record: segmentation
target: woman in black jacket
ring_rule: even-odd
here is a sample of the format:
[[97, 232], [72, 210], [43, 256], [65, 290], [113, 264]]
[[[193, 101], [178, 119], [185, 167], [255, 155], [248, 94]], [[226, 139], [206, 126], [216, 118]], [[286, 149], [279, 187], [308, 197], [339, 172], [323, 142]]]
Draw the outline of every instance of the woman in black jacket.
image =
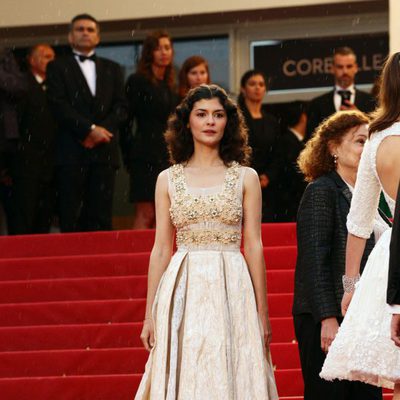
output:
[[[175, 108], [178, 102], [178, 97], [175, 89], [173, 63], [173, 48], [171, 39], [166, 31], [156, 31], [146, 37], [136, 72], [128, 78], [126, 86], [126, 93], [129, 104], [129, 123], [121, 144], [125, 163], [130, 175], [130, 200], [135, 204], [134, 229], [153, 228], [155, 222], [154, 197], [155, 185], [158, 174], [169, 165], [166, 146], [163, 134], [166, 128], [168, 118]], [[134, 137], [130, 135], [133, 125], [136, 127]]]
[[277, 220], [276, 211], [276, 198], [278, 167], [274, 160], [273, 151], [276, 145], [280, 131], [279, 125], [275, 117], [264, 110], [262, 106], [263, 100], [267, 90], [266, 80], [262, 72], [255, 70], [249, 70], [241, 77], [241, 94], [239, 95], [238, 102], [243, 113], [248, 130], [249, 144], [252, 149], [252, 158], [251, 167], [255, 169], [259, 176], [262, 193], [262, 222], [273, 222]]
[[[343, 294], [342, 279], [345, 269], [345, 258], [347, 234], [346, 222], [362, 150], [368, 136], [367, 117], [359, 111], [343, 111], [335, 114], [322, 123], [299, 157], [298, 164], [309, 184], [304, 192], [297, 215], [297, 228], [298, 254], [296, 268], [293, 312], [296, 336], [298, 343], [305, 387], [304, 400], [369, 400], [382, 398], [381, 389], [358, 382], [339, 381], [329, 382], [322, 380], [319, 376], [327, 351], [336, 334], [342, 320], [340, 304]], [[375, 239], [373, 234], [368, 241], [363, 257], [362, 266], [364, 266], [368, 256], [374, 245]], [[386, 229], [385, 222], [377, 216], [374, 232], [378, 234]]]

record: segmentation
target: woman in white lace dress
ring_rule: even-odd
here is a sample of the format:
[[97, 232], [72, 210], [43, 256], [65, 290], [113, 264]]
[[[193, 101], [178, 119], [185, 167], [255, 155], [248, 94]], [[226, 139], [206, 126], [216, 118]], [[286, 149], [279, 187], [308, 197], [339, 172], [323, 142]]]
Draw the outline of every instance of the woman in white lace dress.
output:
[[[156, 189], [156, 217], [157, 223], [155, 243], [150, 258], [146, 312], [141, 338], [144, 345], [150, 352], [144, 375], [136, 395], [135, 400], [278, 400], [270, 357], [264, 348], [269, 345], [271, 333], [266, 299], [265, 268], [261, 238], [261, 192], [258, 177], [255, 171], [247, 167], [250, 149], [247, 144], [247, 136], [242, 117], [237, 107], [217, 85], [202, 85], [191, 90], [170, 119], [166, 138], [173, 166], [159, 174]], [[173, 254], [174, 230], [176, 234], [177, 251]], [[244, 258], [240, 251], [243, 226]]]
[[329, 380], [338, 379], [357, 380], [388, 388], [395, 388], [395, 399], [400, 398], [400, 348], [396, 347], [390, 338], [391, 309], [386, 305], [386, 292], [388, 276], [388, 264], [391, 229], [384, 232], [371, 253], [362, 276], [358, 283], [360, 261], [366, 241], [372, 231], [373, 221], [381, 189], [393, 214], [400, 172], [400, 53], [396, 53], [389, 58], [383, 70], [380, 97], [380, 105], [370, 126], [370, 138], [364, 148], [358, 172], [356, 184], [347, 223], [349, 233], [346, 256], [346, 275], [342, 278], [345, 292], [342, 302], [342, 312], [346, 316], [330, 348], [320, 376]]

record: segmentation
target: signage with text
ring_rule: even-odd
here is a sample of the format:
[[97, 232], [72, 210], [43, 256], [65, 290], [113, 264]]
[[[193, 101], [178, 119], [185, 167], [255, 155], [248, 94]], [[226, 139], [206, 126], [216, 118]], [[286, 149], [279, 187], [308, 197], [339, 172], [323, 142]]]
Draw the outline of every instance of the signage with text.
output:
[[388, 52], [388, 34], [379, 34], [331, 38], [288, 40], [276, 41], [278, 40], [251, 42], [251, 54], [253, 67], [264, 72], [269, 81], [270, 91], [306, 89], [325, 87], [333, 85], [333, 78], [331, 72], [333, 50], [337, 47], [344, 46], [349, 46], [356, 52], [359, 69], [356, 79], [357, 84], [372, 84], [380, 71]]

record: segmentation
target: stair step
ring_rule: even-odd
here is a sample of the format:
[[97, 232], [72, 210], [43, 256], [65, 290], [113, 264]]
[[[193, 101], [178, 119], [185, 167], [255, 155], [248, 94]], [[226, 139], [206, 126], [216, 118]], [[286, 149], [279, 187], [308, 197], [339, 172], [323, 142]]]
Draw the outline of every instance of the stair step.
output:
[[44, 377], [0, 379], [0, 392], [3, 399], [8, 400], [33, 400], [31, 399], [50, 400], [58, 399], [67, 400], [87, 399], [94, 400], [132, 400], [135, 394], [141, 378], [142, 374], [130, 374], [128, 375], [86, 376]]
[[77, 349], [96, 348], [142, 347], [140, 336], [142, 326], [142, 322], [133, 322], [131, 323], [93, 324], [33, 326], [13, 327], [0, 327], [0, 352], [47, 350]]
[[149, 252], [142, 253], [124, 253], [96, 255], [85, 255], [65, 256], [22, 258], [0, 259], [0, 281], [24, 280], [45, 279], [59, 279], [83, 277], [119, 276], [134, 275], [146, 275], [148, 270]]
[[[121, 322], [137, 322], [143, 320], [145, 308], [145, 299], [115, 299], [111, 300], [79, 301], [44, 302], [38, 303], [28, 303], [0, 304], [0, 326], [23, 326], [38, 325], [71, 324], [106, 323]], [[285, 294], [268, 294], [269, 313], [270, 317], [288, 317], [291, 313], [293, 294], [289, 293]]]
[[278, 245], [264, 247], [264, 256], [267, 270], [283, 270], [290, 269], [294, 270], [295, 268], [297, 256], [297, 245], [284, 245], [286, 246]]
[[[30, 303], [52, 301], [102, 300], [106, 299], [127, 298], [145, 298], [147, 289], [147, 275], [135, 275], [129, 276], [89, 277], [56, 279], [45, 279], [10, 281], [6, 281], [0, 282], [0, 303]], [[268, 290], [270, 294], [277, 293], [293, 293], [294, 270], [273, 270], [267, 272], [267, 278]]]
[[0, 282], [0, 303], [31, 303], [53, 301], [101, 300], [108, 299], [126, 298], [129, 299], [146, 297], [147, 283], [147, 276], [119, 276], [117, 277], [85, 278], [59, 279], [53, 279], [26, 281], [12, 281]]
[[0, 326], [21, 326], [44, 325], [67, 324], [110, 323], [119, 322], [137, 322], [143, 320], [145, 305], [145, 299], [135, 299], [131, 300], [123, 299], [117, 300], [80, 301], [70, 302], [55, 302], [10, 304], [0, 304]]
[[294, 293], [294, 276], [295, 272], [294, 269], [289, 269], [285, 270], [267, 270], [267, 284], [268, 294], [290, 293]]
[[[141, 252], [131, 253], [122, 253], [95, 255], [67, 255], [36, 257], [14, 258], [0, 258], [0, 281], [28, 280], [45, 279], [61, 279], [85, 277], [123, 276], [136, 275], [146, 275], [148, 270], [148, 265], [150, 252]], [[267, 270], [279, 270], [294, 269], [297, 255], [297, 250], [296, 246], [275, 246], [273, 247], [264, 247], [264, 254]]]
[[[56, 234], [22, 235], [20, 236], [6, 236], [0, 237], [0, 250], [1, 258], [46, 257], [52, 256], [75, 255], [107, 254], [141, 252], [147, 252], [151, 250], [154, 242], [155, 230], [123, 230], [121, 231]], [[293, 223], [281, 223], [277, 224], [262, 224], [262, 238], [264, 246], [291, 246], [296, 245], [296, 225]]]
[[14, 352], [1, 352], [0, 375], [3, 378], [65, 376], [76, 375], [112, 375], [136, 373], [142, 373], [149, 353], [143, 348], [120, 348], [118, 349], [103, 349], [69, 350], [36, 351]]
[[[4, 352], [0, 353], [2, 362], [0, 364], [0, 374], [1, 378], [60, 376], [79, 375], [96, 375], [140, 373], [144, 371], [145, 364], [148, 358], [149, 353], [142, 347], [131, 347], [129, 348], [95, 349], [91, 348], [86, 349], [33, 351], [24, 351]], [[291, 344], [271, 343], [271, 354], [274, 364], [278, 370], [299, 368], [299, 358], [290, 356], [297, 353], [297, 348], [295, 344]]]
[[0, 253], [2, 258], [45, 257], [51, 256], [76, 255], [87, 255], [94, 254], [98, 255], [110, 253], [126, 253], [150, 251], [154, 242], [155, 230], [136, 230], [134, 231], [126, 230], [124, 231], [100, 232], [74, 233], [56, 234], [42, 234], [0, 237]]
[[303, 380], [301, 372], [301, 369], [286, 369], [284, 370], [279, 370], [275, 371], [275, 377], [278, 390], [280, 396], [296, 396], [303, 392]]
[[[130, 322], [126, 323], [61, 325], [35, 326], [9, 327], [0, 327], [0, 351], [10, 352], [15, 351], [49, 350], [99, 348], [141, 347], [140, 333], [142, 328], [142, 322]], [[292, 318], [271, 318], [271, 323], [274, 343], [293, 343], [294, 337]]]

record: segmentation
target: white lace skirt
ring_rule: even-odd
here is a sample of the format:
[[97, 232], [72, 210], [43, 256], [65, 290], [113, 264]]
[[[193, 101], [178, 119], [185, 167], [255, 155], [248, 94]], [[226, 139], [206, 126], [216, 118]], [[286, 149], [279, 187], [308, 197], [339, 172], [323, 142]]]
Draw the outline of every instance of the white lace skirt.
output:
[[400, 349], [396, 347], [390, 338], [391, 315], [386, 303], [386, 295], [388, 275], [389, 252], [391, 229], [384, 232], [371, 253], [361, 278], [358, 284], [344, 320], [337, 335], [330, 348], [320, 375], [323, 379], [330, 380], [338, 379], [343, 380], [355, 380], [386, 388], [393, 388], [395, 382], [400, 382]]

